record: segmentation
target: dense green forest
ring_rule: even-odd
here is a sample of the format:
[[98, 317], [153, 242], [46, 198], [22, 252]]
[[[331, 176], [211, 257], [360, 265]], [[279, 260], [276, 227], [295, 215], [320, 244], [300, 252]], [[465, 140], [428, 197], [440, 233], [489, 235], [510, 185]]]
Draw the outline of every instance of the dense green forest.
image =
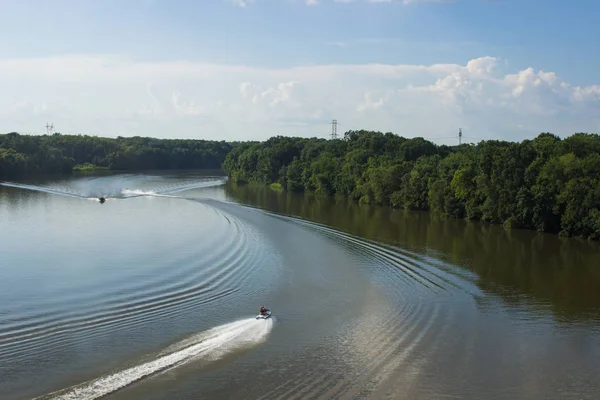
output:
[[508, 227], [519, 227], [592, 239], [600, 239], [600, 135], [579, 133], [564, 139], [549, 133], [542, 133], [535, 138], [518, 143], [502, 141], [483, 141], [476, 145], [438, 146], [422, 138], [407, 139], [390, 133], [363, 131], [348, 131], [341, 140], [294, 138], [278, 136], [261, 143], [243, 143], [233, 148], [226, 158], [223, 166], [234, 181], [265, 184], [278, 183], [289, 191], [312, 191], [318, 194], [344, 196], [360, 202], [389, 205], [393, 207], [436, 212], [455, 217], [501, 223]]
[[0, 134], [0, 178], [13, 178], [25, 174], [36, 173], [69, 172], [75, 169], [86, 169], [103, 168], [117, 170], [171, 169], [220, 169], [226, 156], [236, 144], [223, 141], [185, 140], [173, 140], [138, 137], [124, 138], [105, 138], [83, 135], [64, 135], [57, 133], [50, 135], [21, 135], [17, 133]]
[[278, 183], [288, 191], [312, 191], [318, 194], [344, 196], [358, 202], [389, 205], [393, 207], [437, 212], [454, 217], [503, 223], [508, 227], [518, 227], [600, 240], [600, 135], [579, 133], [563, 139], [549, 133], [542, 133], [534, 139], [521, 142], [483, 141], [476, 145], [439, 146], [422, 138], [407, 139], [394, 134], [368, 131], [347, 131], [342, 139], [333, 140], [276, 136], [264, 142], [229, 143], [224, 141], [174, 140], [137, 137], [115, 139], [81, 135], [22, 135], [15, 133], [0, 135], [0, 178], [13, 178], [29, 173], [69, 172], [75, 169], [104, 168], [118, 170], [223, 168], [234, 181], [264, 184]]

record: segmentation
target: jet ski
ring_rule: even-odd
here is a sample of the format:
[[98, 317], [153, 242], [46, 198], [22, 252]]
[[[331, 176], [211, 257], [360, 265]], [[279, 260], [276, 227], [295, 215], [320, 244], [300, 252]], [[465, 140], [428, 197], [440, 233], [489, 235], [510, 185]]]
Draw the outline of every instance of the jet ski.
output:
[[266, 319], [271, 317], [271, 312], [272, 311], [268, 310], [263, 314], [259, 313], [256, 317], [256, 319]]
[[101, 204], [105, 202], [105, 199], [102, 195], [100, 198], [99, 196], [99, 201]]

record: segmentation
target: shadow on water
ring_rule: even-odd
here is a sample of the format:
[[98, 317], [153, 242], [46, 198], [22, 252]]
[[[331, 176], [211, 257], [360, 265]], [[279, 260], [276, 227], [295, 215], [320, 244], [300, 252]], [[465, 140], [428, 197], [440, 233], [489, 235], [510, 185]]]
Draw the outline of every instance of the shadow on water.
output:
[[504, 304], [513, 309], [550, 310], [557, 322], [600, 322], [600, 258], [600, 244], [527, 230], [504, 230], [502, 226], [447, 218], [424, 212], [412, 212], [377, 206], [361, 205], [341, 199], [319, 197], [311, 194], [300, 194], [277, 191], [262, 187], [241, 186], [231, 182], [225, 186], [228, 199], [278, 213], [295, 216], [327, 225], [342, 231], [423, 254], [476, 274], [475, 282], [481, 290], [502, 300]]

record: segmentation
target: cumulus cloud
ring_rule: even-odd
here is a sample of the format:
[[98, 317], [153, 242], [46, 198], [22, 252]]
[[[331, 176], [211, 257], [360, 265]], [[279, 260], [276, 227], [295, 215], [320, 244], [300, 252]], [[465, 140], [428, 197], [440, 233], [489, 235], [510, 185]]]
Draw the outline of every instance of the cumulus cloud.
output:
[[204, 110], [204, 107], [200, 105], [196, 105], [193, 101], [182, 101], [178, 92], [174, 92], [171, 99], [174, 112], [179, 115], [195, 116], [202, 115]]
[[[53, 121], [58, 131], [116, 136], [144, 135], [162, 137], [190, 137], [234, 140], [243, 139], [265, 139], [276, 134], [328, 137], [331, 118], [339, 121], [339, 131], [354, 129], [372, 129], [395, 132], [407, 137], [421, 136], [435, 138], [453, 136], [461, 126], [465, 135], [471, 138], [521, 140], [547, 130], [565, 136], [576, 131], [600, 131], [600, 85], [573, 86], [552, 72], [530, 68], [519, 71], [501, 72], [501, 61], [493, 57], [476, 58], [463, 64], [403, 65], [370, 64], [356, 65], [323, 65], [273, 69], [188, 62], [138, 62], [115, 56], [66, 56], [49, 58], [0, 60], [0, 132], [14, 131], [43, 133], [45, 122]], [[436, 140], [440, 143], [456, 143], [454, 139]]]
[[380, 97], [380, 98], [375, 99], [373, 98], [373, 94], [370, 92], [366, 92], [364, 96], [364, 100], [357, 106], [357, 111], [362, 112], [362, 111], [375, 110], [381, 108], [384, 104], [384, 99]]

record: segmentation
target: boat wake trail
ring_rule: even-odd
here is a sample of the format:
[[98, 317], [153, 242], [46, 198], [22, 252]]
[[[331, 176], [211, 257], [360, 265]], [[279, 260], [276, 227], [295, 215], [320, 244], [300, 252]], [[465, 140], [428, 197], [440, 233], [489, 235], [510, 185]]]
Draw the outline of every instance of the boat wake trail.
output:
[[165, 194], [158, 193], [153, 191], [133, 190], [127, 189], [123, 189], [120, 193], [124, 196], [121, 198], [127, 198], [143, 196], [167, 197], [174, 198], [178, 198], [178, 196], [176, 196]]
[[56, 194], [71, 197], [78, 198], [87, 199], [88, 197], [75, 192], [63, 190], [59, 190], [48, 187], [41, 186], [35, 185], [22, 184], [9, 182], [0, 182], [0, 186], [10, 187], [29, 190], [35, 191], [52, 194]]
[[49, 399], [65, 399], [90, 400], [99, 398], [123, 388], [137, 381], [181, 366], [194, 361], [202, 360], [213, 361], [239, 350], [255, 346], [265, 341], [273, 327], [273, 320], [257, 320], [253, 318], [237, 321], [216, 327], [188, 338], [167, 348], [151, 361], [98, 378], [81, 384], [36, 398], [36, 400]]
[[165, 197], [178, 198], [172, 194], [190, 190], [224, 185], [226, 179], [214, 177], [206, 177], [202, 179], [194, 179], [184, 183], [179, 182], [174, 185], [159, 177], [132, 175], [134, 176], [124, 175], [115, 177], [87, 178], [69, 182], [67, 185], [59, 185], [47, 186], [17, 183], [13, 182], [0, 182], [0, 186], [17, 188], [70, 197], [97, 201], [100, 196], [108, 200], [133, 198], [142, 196]]

